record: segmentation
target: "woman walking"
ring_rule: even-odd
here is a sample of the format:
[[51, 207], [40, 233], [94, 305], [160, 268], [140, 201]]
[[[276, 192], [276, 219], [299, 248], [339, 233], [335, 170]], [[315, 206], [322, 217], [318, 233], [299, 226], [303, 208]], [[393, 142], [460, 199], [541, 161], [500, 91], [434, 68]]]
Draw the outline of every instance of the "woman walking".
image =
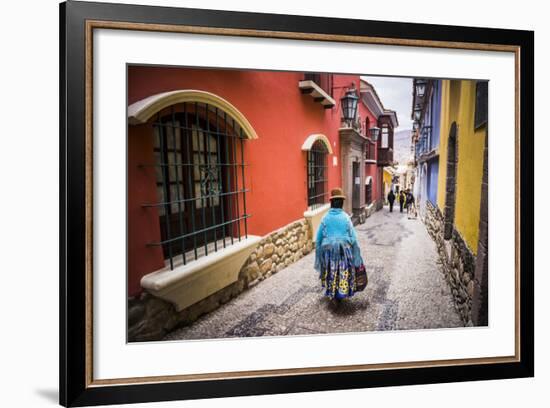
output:
[[316, 247], [315, 268], [320, 274], [321, 283], [327, 297], [338, 300], [353, 296], [357, 289], [356, 274], [356, 268], [364, 267], [357, 240], [357, 235], [350, 218], [342, 209], [345, 197], [341, 189], [332, 189], [330, 198], [331, 208], [323, 218], [317, 232], [316, 241]]

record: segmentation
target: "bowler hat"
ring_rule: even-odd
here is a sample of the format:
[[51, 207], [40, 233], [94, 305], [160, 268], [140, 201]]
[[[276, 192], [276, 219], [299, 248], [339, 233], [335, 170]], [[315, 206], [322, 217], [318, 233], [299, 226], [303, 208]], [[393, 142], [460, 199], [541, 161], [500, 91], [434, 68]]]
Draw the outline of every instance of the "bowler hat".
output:
[[346, 197], [344, 194], [342, 189], [340, 188], [336, 188], [331, 190], [330, 200], [339, 198], [344, 199], [346, 199]]

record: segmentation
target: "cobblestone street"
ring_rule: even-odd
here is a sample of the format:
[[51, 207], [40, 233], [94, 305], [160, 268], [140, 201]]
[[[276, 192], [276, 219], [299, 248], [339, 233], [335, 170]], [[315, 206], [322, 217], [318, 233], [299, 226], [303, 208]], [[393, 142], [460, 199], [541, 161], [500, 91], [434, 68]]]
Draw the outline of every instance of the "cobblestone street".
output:
[[323, 296], [318, 274], [313, 268], [314, 256], [313, 252], [245, 292], [213, 312], [204, 316], [191, 325], [174, 331], [166, 336], [165, 340], [287, 335], [385, 330], [447, 328], [464, 326], [454, 307], [451, 292], [438, 263], [438, 256], [435, 245], [421, 220], [409, 220], [405, 213], [401, 214], [397, 205], [397, 210], [390, 214], [387, 207], [368, 218], [365, 223], [356, 227], [369, 279], [367, 288], [350, 299], [346, 299], [338, 306]]

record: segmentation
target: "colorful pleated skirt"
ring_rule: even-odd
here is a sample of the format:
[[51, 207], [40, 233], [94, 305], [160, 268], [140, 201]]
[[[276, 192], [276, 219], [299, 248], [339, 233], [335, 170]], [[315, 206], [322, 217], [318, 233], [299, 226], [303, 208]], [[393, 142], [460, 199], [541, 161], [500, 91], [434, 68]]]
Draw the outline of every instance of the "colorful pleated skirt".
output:
[[327, 245], [323, 245], [321, 249], [321, 264], [320, 277], [322, 286], [325, 290], [325, 296], [334, 299], [341, 299], [353, 296], [356, 290], [355, 271], [351, 245], [338, 243]]

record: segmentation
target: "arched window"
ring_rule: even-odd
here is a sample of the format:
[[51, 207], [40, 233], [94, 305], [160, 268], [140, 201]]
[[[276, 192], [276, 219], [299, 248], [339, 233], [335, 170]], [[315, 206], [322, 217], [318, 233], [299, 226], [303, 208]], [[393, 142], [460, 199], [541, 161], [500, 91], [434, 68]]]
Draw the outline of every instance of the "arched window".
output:
[[328, 173], [327, 175], [328, 166], [327, 162], [328, 152], [325, 142], [319, 138], [313, 144], [311, 148], [307, 152], [307, 174], [308, 196], [308, 208], [314, 209], [319, 207], [328, 202]]
[[247, 137], [236, 119], [216, 106], [201, 102], [183, 102], [164, 108], [153, 116], [154, 159], [158, 202], [146, 206], [158, 208], [161, 240], [150, 245], [162, 245], [164, 257], [173, 269], [175, 258], [180, 256], [183, 264], [225, 247], [248, 236], [245, 179], [244, 141]]
[[456, 122], [453, 122], [451, 126], [448, 142], [447, 151], [447, 164], [446, 187], [444, 223], [444, 239], [448, 240], [451, 239], [453, 230], [455, 209], [456, 193], [456, 178], [458, 154], [457, 136], [457, 127]]

